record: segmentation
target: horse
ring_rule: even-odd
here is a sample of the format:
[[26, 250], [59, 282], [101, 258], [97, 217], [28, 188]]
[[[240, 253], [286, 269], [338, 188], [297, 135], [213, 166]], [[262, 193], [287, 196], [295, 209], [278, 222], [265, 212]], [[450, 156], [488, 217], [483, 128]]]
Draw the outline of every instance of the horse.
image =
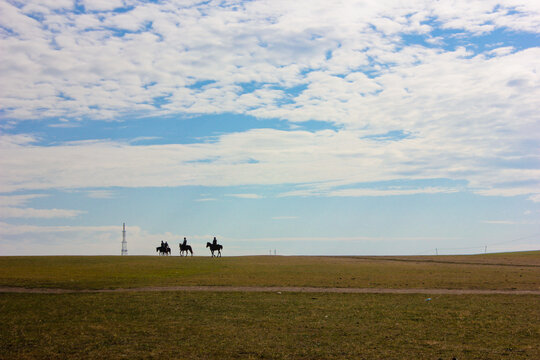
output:
[[159, 246], [160, 247], [156, 247], [156, 252], [159, 252], [159, 255], [170, 255], [171, 253], [171, 251], [169, 247], [165, 247]]
[[221, 257], [221, 251], [223, 248], [223, 246], [219, 244], [215, 244], [215, 246], [213, 243], [207, 242], [206, 248], [207, 247], [208, 249], [209, 247], [212, 254], [212, 257], [214, 257], [214, 251], [218, 250], [218, 255], [215, 257]]
[[181, 243], [179, 244], [180, 252], [180, 256], [183, 256], [183, 252], [185, 251], [185, 255], [187, 256], [189, 250], [189, 254], [190, 252], [192, 257], [193, 255], [192, 247], [189, 245], [184, 245]]

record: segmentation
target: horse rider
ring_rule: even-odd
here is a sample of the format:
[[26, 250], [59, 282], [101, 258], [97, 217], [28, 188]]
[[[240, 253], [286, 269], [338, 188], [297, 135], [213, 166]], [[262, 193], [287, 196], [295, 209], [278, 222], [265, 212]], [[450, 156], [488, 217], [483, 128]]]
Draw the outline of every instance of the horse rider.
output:
[[187, 244], [187, 240], [185, 236], [182, 244], [182, 245], [184, 248]]
[[165, 249], [165, 244], [163, 240], [161, 242], [161, 249], [165, 250], [166, 248]]
[[217, 245], [217, 240], [215, 236], [213, 239], [213, 244], [214, 246]]
[[164, 246], [166, 247], [164, 248], [165, 250], [169, 249], [169, 246], [167, 242], [165, 242]]

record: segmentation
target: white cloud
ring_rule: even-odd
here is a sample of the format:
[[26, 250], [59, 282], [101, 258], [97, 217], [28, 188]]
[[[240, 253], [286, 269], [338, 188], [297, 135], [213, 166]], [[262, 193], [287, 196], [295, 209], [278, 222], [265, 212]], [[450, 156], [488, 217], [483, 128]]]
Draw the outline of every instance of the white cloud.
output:
[[[0, 148], [4, 155], [0, 160], [0, 166], [6, 170], [0, 181], [0, 190], [4, 192], [53, 188], [70, 189], [121, 187], [152, 187], [193, 185], [214, 186], [292, 184], [307, 184], [305, 189], [287, 195], [301, 195], [362, 196], [454, 192], [454, 188], [425, 187], [405, 189], [333, 189], [340, 186], [398, 179], [449, 179], [469, 182], [468, 188], [482, 195], [516, 195], [537, 194], [538, 188], [534, 184], [540, 176], [539, 169], [501, 169], [497, 163], [504, 160], [509, 149], [486, 136], [474, 143], [473, 152], [467, 139], [452, 138], [443, 142], [437, 137], [420, 137], [406, 138], [399, 141], [383, 141], [363, 136], [365, 132], [348, 130], [336, 131], [325, 130], [314, 132], [258, 129], [240, 133], [226, 134], [218, 137], [212, 142], [190, 144], [142, 145], [108, 141], [84, 141], [55, 146], [33, 146], [31, 138], [5, 135], [0, 137]], [[508, 157], [509, 165], [522, 158]], [[208, 201], [213, 198], [204, 197], [199, 201]]]
[[55, 128], [76, 128], [81, 126], [82, 125], [78, 123], [62, 122], [60, 123], [55, 123], [47, 125], [48, 127]]
[[86, 10], [95, 11], [108, 11], [116, 9], [124, 6], [124, 4], [122, 0], [83, 0], [82, 3]]
[[7, 206], [19, 206], [27, 204], [30, 200], [38, 198], [42, 198], [47, 196], [49, 195], [43, 194], [27, 194], [25, 195], [0, 195], [0, 206], [6, 207]]
[[[540, 96], [539, 46], [521, 50], [502, 45], [475, 54], [470, 48], [445, 49], [448, 38], [429, 33], [435, 27], [458, 30], [465, 40], [498, 29], [538, 32], [540, 28], [540, 8], [534, 1], [516, 1], [500, 4], [496, 1], [430, 1], [344, 2], [330, 6], [324, 1], [265, 1], [216, 3], [144, 3], [116, 1], [83, 1], [85, 8], [96, 12], [80, 14], [70, 2], [35, 1], [25, 6], [2, 1], [0, 52], [9, 55], [0, 63], [2, 117], [13, 121], [62, 116], [66, 121], [49, 125], [62, 128], [80, 118], [112, 120], [127, 114], [134, 116], [238, 112], [262, 118], [280, 118], [296, 122], [319, 120], [333, 123], [341, 130], [316, 132], [260, 130], [221, 136], [213, 144], [135, 146], [117, 142], [73, 143], [47, 147], [36, 146], [31, 135], [2, 136], [0, 168], [7, 169], [0, 180], [0, 190], [106, 187], [307, 183], [338, 183], [342, 185], [397, 179], [423, 179], [444, 178], [467, 181], [470, 189], [481, 195], [528, 195], [532, 201], [538, 201], [538, 155], [539, 122], [537, 101]], [[378, 141], [368, 137], [399, 130], [412, 136], [400, 141]], [[432, 48], [404, 42], [403, 34], [424, 35]], [[335, 190], [334, 195], [345, 194], [375, 194], [378, 190]], [[109, 11], [125, 5], [135, 5], [125, 13]], [[255, 84], [255, 90], [245, 93], [242, 84]], [[306, 88], [293, 95], [286, 88]], [[27, 15], [40, 12], [41, 22]], [[251, 165], [248, 158], [259, 161]]]
[[0, 218], [47, 218], [45, 219], [54, 218], [70, 218], [78, 216], [85, 211], [74, 210], [60, 209], [44, 209], [26, 208], [8, 207], [0, 206]]
[[330, 191], [326, 196], [354, 197], [357, 196], [395, 196], [423, 194], [451, 193], [457, 192], [457, 189], [450, 188], [446, 188], [426, 187], [428, 188], [406, 189], [361, 189], [357, 188], [353, 189], [345, 189]]
[[46, 194], [29, 194], [25, 195], [0, 195], [0, 218], [43, 218], [47, 219], [54, 218], [72, 218], [84, 213], [84, 211], [64, 209], [38, 209], [27, 207], [21, 207], [23, 206], [33, 199], [46, 197]]
[[234, 197], [238, 198], [247, 199], [258, 199], [262, 198], [262, 196], [257, 194], [245, 193], [240, 193], [238, 194], [226, 194], [226, 196]]
[[536, 225], [540, 223], [537, 221], [526, 221], [520, 220], [522, 221], [512, 220], [485, 220], [481, 223], [500, 225]]
[[[16, 225], [0, 222], [0, 234], [5, 235], [19, 235], [36, 233], [37, 234], [43, 233], [44, 234], [50, 233], [91, 232], [107, 232], [118, 231], [119, 227], [115, 226], [48, 226], [26, 225]], [[120, 229], [121, 232], [121, 226]]]
[[483, 223], [490, 224], [508, 225], [514, 225], [519, 224], [519, 222], [508, 220], [484, 220]]
[[[267, 1], [216, 3], [128, 3], [134, 7], [124, 12], [109, 11], [125, 5], [122, 0], [108, 1], [92, 0], [81, 3], [89, 11], [105, 11], [99, 14], [76, 12], [72, 2], [33, 2], [20, 8], [5, 2], [0, 3], [3, 9], [2, 25], [11, 32], [0, 41], [2, 53], [10, 54], [0, 69], [5, 91], [0, 95], [8, 117], [23, 119], [57, 116], [111, 119], [126, 113], [137, 114], [238, 112], [269, 116], [279, 100], [291, 100], [277, 86], [307, 85], [318, 91], [315, 74], [348, 74], [359, 69], [383, 74], [399, 68], [407, 61], [425, 62], [423, 48], [402, 43], [400, 34], [427, 34], [432, 28], [426, 21], [438, 22], [444, 28], [458, 29], [477, 34], [501, 27], [516, 31], [538, 31], [540, 20], [538, 7], [528, 2], [501, 5], [493, 1], [444, 1], [440, 2], [412, 1], [405, 4], [399, 1], [377, 2], [342, 2], [331, 7], [325, 2], [308, 1], [283, 2]], [[330, 117], [327, 110], [319, 115], [336, 122], [345, 122], [347, 117], [358, 115], [351, 97], [361, 84], [353, 84], [340, 90], [332, 89], [332, 97], [323, 99], [333, 105], [336, 100], [345, 110], [340, 116]], [[309, 98], [299, 97], [285, 116], [298, 120], [307, 119], [318, 113], [309, 110]], [[238, 84], [250, 82], [271, 86], [244, 95]], [[186, 87], [201, 80], [214, 80], [214, 85], [199, 89]], [[172, 103], [161, 106], [152, 104], [157, 97], [167, 97]], [[27, 15], [38, 8], [44, 19], [40, 22]], [[303, 74], [307, 69], [314, 73]]]
[[506, 46], [508, 47], [502, 47], [494, 49], [488, 52], [488, 54], [490, 54], [498, 56], [504, 56], [510, 54], [515, 51], [515, 48], [511, 46]]

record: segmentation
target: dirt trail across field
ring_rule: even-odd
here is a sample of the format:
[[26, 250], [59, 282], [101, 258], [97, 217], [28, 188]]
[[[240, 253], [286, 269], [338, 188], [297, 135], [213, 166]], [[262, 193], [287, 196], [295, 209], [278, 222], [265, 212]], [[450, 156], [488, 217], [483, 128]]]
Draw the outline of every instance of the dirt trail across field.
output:
[[69, 289], [47, 288], [30, 288], [8, 287], [0, 287], [0, 293], [21, 293], [44, 294], [94, 293], [112, 293], [135, 292], [174, 292], [172, 291], [185, 292], [268, 292], [281, 293], [285, 292], [308, 293], [348, 293], [371, 294], [418, 294], [435, 295], [439, 294], [452, 295], [490, 295], [494, 294], [513, 295], [540, 295], [540, 290], [498, 290], [466, 289], [415, 289], [407, 288], [403, 289], [387, 288], [336, 288], [314, 287], [255, 287], [233, 286], [172, 286], [170, 287], [150, 287], [128, 288], [106, 289], [85, 289], [81, 290]]

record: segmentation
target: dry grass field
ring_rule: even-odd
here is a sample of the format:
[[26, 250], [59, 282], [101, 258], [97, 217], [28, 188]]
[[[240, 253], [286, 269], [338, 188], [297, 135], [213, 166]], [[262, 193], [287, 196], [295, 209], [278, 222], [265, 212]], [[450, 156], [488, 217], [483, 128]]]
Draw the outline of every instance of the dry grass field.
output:
[[[105, 359], [403, 359], [540, 359], [540, 295], [350, 294], [285, 292], [277, 293], [156, 291], [149, 292], [44, 294], [26, 293], [0, 293], [0, 359], [59, 359], [72, 358]], [[413, 288], [436, 289], [509, 289], [538, 290], [540, 286], [540, 252], [475, 256], [366, 258], [350, 257], [235, 257], [223, 259], [163, 257], [0, 257], [0, 286], [82, 289], [124, 288], [146, 286], [215, 285]]]
[[471, 256], [403, 257], [287, 257], [275, 256], [229, 257], [214, 259], [207, 257], [160, 257], [156, 256], [128, 257], [111, 256], [106, 257], [0, 257], [0, 286], [67, 288], [71, 289], [94, 289], [156, 286], [211, 285], [246, 286], [286, 286], [395, 288], [492, 289], [540, 290], [540, 251], [525, 253], [479, 255]]

